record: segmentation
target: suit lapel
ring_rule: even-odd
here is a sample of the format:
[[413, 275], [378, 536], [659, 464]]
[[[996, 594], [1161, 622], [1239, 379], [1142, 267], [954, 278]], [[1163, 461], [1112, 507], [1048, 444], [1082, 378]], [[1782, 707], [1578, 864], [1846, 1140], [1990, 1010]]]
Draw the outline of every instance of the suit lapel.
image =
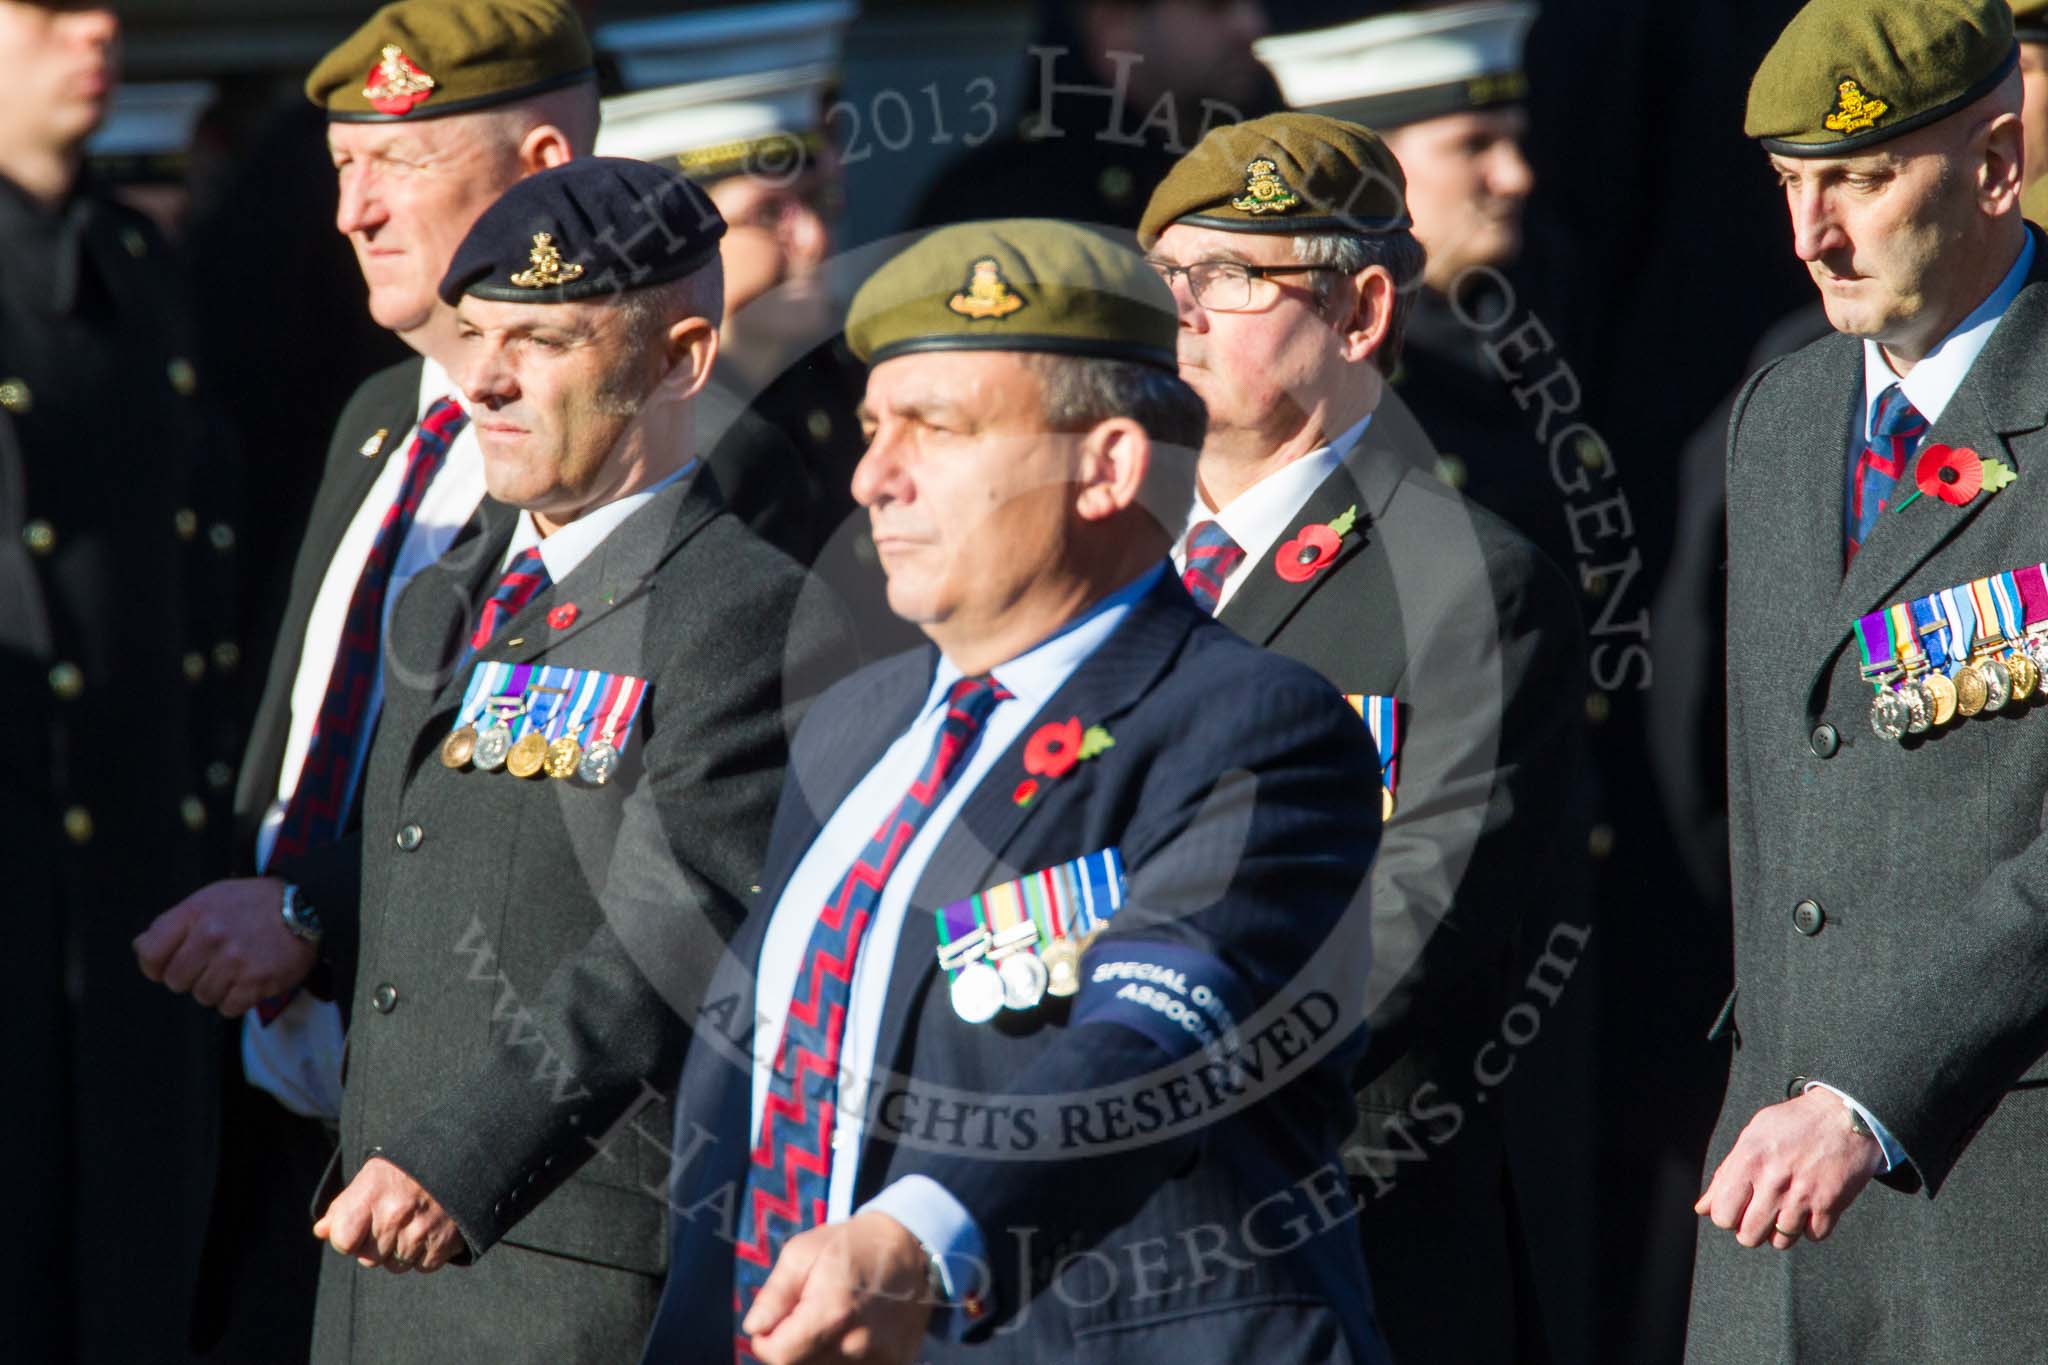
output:
[[[1334, 569], [1360, 552], [1374, 534], [1374, 525], [1386, 512], [1406, 471], [1406, 459], [1397, 448], [1373, 437], [1380, 424], [1377, 416], [1365, 436], [1312, 494], [1291, 520], [1283, 539], [1246, 570], [1247, 577], [1218, 614], [1218, 619], [1252, 642], [1268, 647], [1287, 622], [1321, 586], [1335, 576]], [[1288, 582], [1274, 566], [1285, 545], [1308, 526], [1331, 523], [1355, 509], [1355, 524], [1343, 539], [1330, 566], [1299, 582]]]
[[475, 603], [494, 580], [516, 524], [518, 511], [487, 497], [441, 558], [410, 581], [394, 610], [387, 630], [385, 723], [397, 727], [392, 733], [410, 737], [411, 748], [402, 778], [408, 782], [430, 740], [426, 728], [429, 717], [443, 706], [455, 706], [469, 670], [454, 667], [464, 650]]
[[[336, 496], [325, 502], [308, 528], [305, 551], [316, 556], [314, 563], [328, 564], [370, 491], [394, 455], [404, 459], [404, 437], [420, 416], [419, 393], [423, 361], [415, 361], [398, 372], [387, 401], [377, 411], [378, 426], [368, 431], [337, 433], [346, 450], [338, 471]], [[311, 612], [312, 601], [296, 604], [295, 618]], [[321, 583], [317, 576], [311, 586], [316, 595]]]
[[[1027, 829], [1064, 832], [1075, 826], [1067, 817], [1086, 797], [1089, 766], [1084, 762], [1060, 778], [1041, 780], [1039, 793], [1028, 805], [1018, 806], [1013, 793], [1025, 774], [1022, 754], [1040, 724], [1078, 716], [1083, 725], [1112, 725], [1146, 696], [1201, 619], [1171, 574], [1137, 603], [1115, 632], [1080, 666], [980, 781], [940, 840], [913, 893], [892, 972], [875, 1054], [878, 1063], [898, 1058], [907, 1025], [936, 972], [935, 942], [926, 913], [948, 902], [1034, 870], [1006, 857]], [[1095, 850], [1063, 847], [1054, 860]]]

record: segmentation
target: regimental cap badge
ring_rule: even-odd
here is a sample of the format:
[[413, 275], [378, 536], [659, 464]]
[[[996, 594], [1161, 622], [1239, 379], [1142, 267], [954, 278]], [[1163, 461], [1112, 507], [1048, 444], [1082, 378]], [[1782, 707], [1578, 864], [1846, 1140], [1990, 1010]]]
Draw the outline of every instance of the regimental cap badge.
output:
[[1844, 78], [1837, 86], [1837, 108], [1823, 119], [1824, 127], [1829, 131], [1845, 135], [1853, 134], [1873, 127], [1890, 110], [1887, 102], [1862, 90], [1858, 81]]
[[1301, 201], [1279, 175], [1277, 165], [1272, 159], [1260, 157], [1252, 160], [1247, 166], [1245, 174], [1245, 194], [1230, 201], [1232, 207], [1249, 214], [1283, 213], [1297, 206]]
[[530, 256], [531, 268], [512, 274], [510, 278], [512, 284], [521, 288], [538, 289], [558, 286], [580, 278], [585, 272], [581, 264], [565, 262], [550, 232], [534, 233]]
[[1001, 320], [1026, 307], [1026, 300], [1014, 291], [1003, 278], [999, 262], [991, 257], [983, 257], [973, 261], [963, 290], [949, 298], [947, 307], [957, 315], [978, 320]]
[[382, 47], [379, 61], [367, 77], [362, 93], [379, 113], [396, 116], [408, 114], [431, 95], [437, 84], [434, 78], [412, 61], [397, 44], [388, 44]]

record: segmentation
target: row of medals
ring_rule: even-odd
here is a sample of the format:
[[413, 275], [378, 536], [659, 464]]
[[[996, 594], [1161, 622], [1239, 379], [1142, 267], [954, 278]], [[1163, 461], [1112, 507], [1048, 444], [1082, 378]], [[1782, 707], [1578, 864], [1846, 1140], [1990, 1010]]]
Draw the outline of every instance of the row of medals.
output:
[[1871, 725], [1877, 736], [1894, 741], [1948, 724], [1957, 718], [2020, 708], [2037, 696], [2048, 696], [2043, 680], [2048, 678], [2048, 639], [2032, 636], [2000, 657], [1984, 654], [1950, 677], [1933, 669], [1879, 693], [1872, 703]]
[[523, 780], [541, 774], [561, 781], [576, 776], [593, 785], [604, 785], [615, 771], [620, 758], [614, 746], [604, 740], [585, 751], [574, 737], [565, 736], [550, 742], [536, 731], [514, 741], [509, 727], [502, 717], [481, 732], [471, 723], [452, 731], [441, 747], [441, 762], [453, 771], [472, 764], [481, 771], [504, 770]]
[[1099, 929], [1078, 940], [1070, 937], [1056, 939], [1039, 951], [1033, 951], [1039, 935], [1035, 923], [1027, 920], [993, 935], [984, 927], [937, 950], [941, 968], [957, 971], [950, 989], [951, 1002], [958, 1016], [970, 1024], [986, 1023], [1004, 1008], [1023, 1012], [1038, 1006], [1046, 996], [1069, 997], [1079, 992], [1079, 959]]

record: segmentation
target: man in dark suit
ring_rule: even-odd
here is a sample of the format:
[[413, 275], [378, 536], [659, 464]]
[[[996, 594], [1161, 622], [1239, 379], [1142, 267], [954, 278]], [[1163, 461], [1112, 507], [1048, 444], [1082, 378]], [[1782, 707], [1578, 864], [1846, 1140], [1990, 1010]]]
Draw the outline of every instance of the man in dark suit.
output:
[[275, 653], [239, 774], [235, 808], [242, 877], [210, 884], [162, 915], [136, 945], [143, 972], [233, 1020], [197, 1088], [220, 1094], [218, 1156], [199, 1176], [215, 1185], [192, 1330], [223, 1359], [272, 1362], [304, 1351], [317, 1266], [304, 1203], [327, 1161], [337, 1107], [343, 1015], [350, 983], [335, 977], [337, 945], [352, 937], [360, 862], [358, 782], [382, 701], [378, 673], [383, 626], [404, 584], [447, 550], [484, 497], [482, 457], [456, 388], [442, 365], [454, 341], [453, 314], [434, 289], [465, 229], [513, 181], [591, 149], [599, 116], [590, 49], [574, 11], [560, 0], [467, 0], [459, 6], [411, 0], [385, 7], [317, 66], [306, 84], [310, 100], [324, 111], [340, 191], [337, 222], [361, 263], [373, 318], [422, 354], [365, 381], [340, 418], [298, 557]]
[[848, 341], [872, 367], [863, 413], [873, 437], [854, 484], [872, 519], [894, 604], [933, 644], [868, 669], [824, 697], [795, 742], [760, 906], [704, 994], [677, 1104], [670, 1279], [646, 1360], [883, 1360], [1384, 1360], [1336, 1145], [1350, 1121], [1347, 1073], [1362, 1041], [1354, 980], [1365, 953], [1362, 893], [1377, 834], [1375, 765], [1356, 717], [1312, 672], [1254, 649], [1207, 621], [1163, 564], [1203, 426], [1199, 401], [1174, 373], [1171, 297], [1134, 255], [1067, 224], [1015, 219], [941, 230], [884, 266], [853, 301]]
[[1702, 1212], [1687, 1355], [1696, 1361], [2018, 1359], [2037, 1356], [2038, 1268], [2048, 1250], [2040, 1189], [2048, 955], [2040, 801], [2008, 780], [2044, 762], [2038, 639], [2048, 626], [2040, 534], [2048, 423], [2048, 256], [2021, 216], [2021, 96], [2012, 18], [2002, 0], [1813, 1], [1788, 24], [1751, 85], [1746, 131], [1761, 141], [1786, 195], [1796, 252], [1811, 272], [1835, 333], [1763, 369], [1737, 398], [1728, 436], [1729, 783], [1737, 995], [1730, 998], [1736, 1047]]
[[1523, 932], [1554, 958], [1542, 1002], [1553, 1005], [1590, 934], [1582, 878], [1580, 701], [1585, 667], [1575, 602], [1560, 573], [1507, 525], [1436, 480], [1425, 440], [1379, 399], [1396, 364], [1423, 252], [1408, 231], [1401, 167], [1369, 129], [1316, 114], [1279, 114], [1211, 133], [1155, 190], [1139, 234], [1179, 303], [1181, 372], [1210, 410], [1193, 514], [1176, 556], [1194, 598], [1253, 642], [1308, 663], [1354, 701], [1378, 741], [1387, 824], [1372, 879], [1371, 1042], [1359, 1073], [1358, 1130], [1346, 1155], [1364, 1210], [1359, 1223], [1390, 1343], [1405, 1359], [1500, 1361], [1515, 1353], [1517, 1243], [1499, 1093], [1510, 1073], [1496, 1038], [1525, 976]]
[[[366, 775], [363, 891], [337, 1187], [313, 1231], [349, 1258], [326, 1261], [316, 1316], [314, 1359], [616, 1359], [636, 1348], [652, 1316], [666, 1251], [661, 1200], [640, 1187], [661, 1154], [601, 1140], [626, 1111], [644, 1103], [660, 1120], [685, 1033], [663, 1000], [662, 971], [716, 958], [757, 876], [784, 759], [785, 710], [848, 643], [825, 616], [792, 630], [803, 573], [722, 508], [695, 455], [693, 400], [710, 374], [721, 307], [717, 210], [680, 174], [638, 162], [587, 157], [520, 182], [476, 222], [440, 287], [466, 345], [458, 379], [478, 425], [491, 497], [446, 556], [412, 583], [393, 614], [386, 652], [386, 708]], [[467, 1268], [434, 1278], [384, 1272], [433, 1271], [460, 1260]]]

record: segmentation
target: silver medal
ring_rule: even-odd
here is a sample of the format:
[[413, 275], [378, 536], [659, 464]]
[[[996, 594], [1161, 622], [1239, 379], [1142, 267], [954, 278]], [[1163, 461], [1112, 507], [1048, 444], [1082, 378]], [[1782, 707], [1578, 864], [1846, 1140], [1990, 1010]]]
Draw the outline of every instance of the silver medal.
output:
[[620, 761], [619, 753], [611, 744], [601, 742], [585, 752], [577, 768], [577, 775], [584, 781], [593, 785], [604, 785], [613, 776]]
[[1871, 707], [1871, 727], [1880, 738], [1897, 741], [1909, 731], [1910, 711], [1907, 701], [1895, 691], [1887, 689], [1876, 696]]
[[1907, 733], [1920, 734], [1930, 728], [1935, 710], [1933, 699], [1919, 680], [1912, 680], [1903, 684], [1899, 691], [1908, 708]]
[[984, 1023], [994, 1018], [1004, 1005], [1006, 994], [1004, 977], [985, 961], [977, 961], [963, 968], [954, 979], [950, 989], [951, 1001], [957, 1015], [966, 1022], [973, 1024]]
[[1037, 1006], [1045, 996], [1049, 981], [1049, 973], [1043, 961], [1033, 952], [1018, 952], [1004, 958], [998, 968], [1006, 1007], [1013, 1010], [1028, 1010]]
[[2010, 671], [2002, 661], [1994, 658], [1984, 658], [1975, 665], [1986, 686], [1987, 698], [1984, 708], [1986, 712], [2001, 710], [2012, 700], [2012, 679]]
[[472, 761], [476, 768], [487, 771], [497, 771], [505, 765], [513, 743], [510, 728], [500, 722], [481, 732], [477, 739]]
[[2036, 690], [2039, 697], [2048, 698], [2048, 637], [2035, 636], [2027, 639], [2022, 647], [2027, 656], [2041, 673], [2042, 679]]

